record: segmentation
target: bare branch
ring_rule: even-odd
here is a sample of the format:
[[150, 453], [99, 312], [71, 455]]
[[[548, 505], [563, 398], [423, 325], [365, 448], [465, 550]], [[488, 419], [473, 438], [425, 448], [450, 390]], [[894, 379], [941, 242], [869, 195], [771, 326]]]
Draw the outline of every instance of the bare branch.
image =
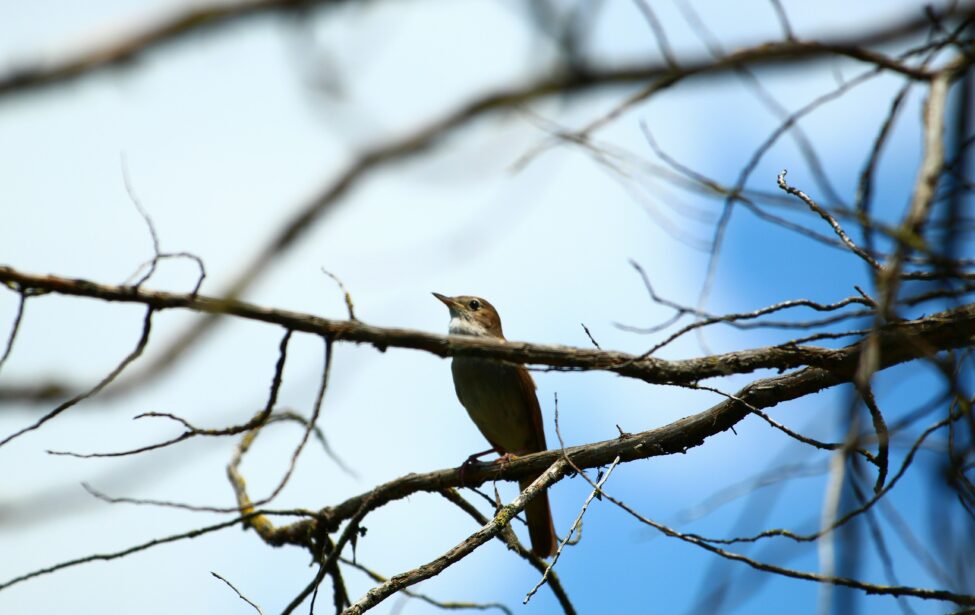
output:
[[23, 434], [37, 429], [66, 410], [86, 399], [95, 395], [114, 380], [124, 369], [141, 355], [148, 342], [151, 329], [151, 319], [156, 310], [152, 306], [148, 306], [144, 317], [141, 335], [134, 350], [127, 355], [109, 374], [90, 389], [60, 404], [42, 417], [30, 425], [15, 432], [0, 440], [0, 447]]
[[[98, 284], [87, 281], [25, 274], [0, 265], [0, 282], [10, 282], [61, 294], [99, 298], [103, 300], [146, 304], [151, 310], [186, 309], [213, 314], [227, 315], [279, 325], [290, 330], [306, 332], [340, 341], [371, 344], [381, 350], [392, 347], [423, 350], [439, 356], [473, 356], [517, 363], [543, 364], [562, 369], [603, 370], [657, 384], [678, 384], [737, 373], [748, 373], [765, 368], [784, 370], [805, 365], [826, 368], [837, 374], [849, 374], [855, 369], [861, 350], [859, 342], [836, 350], [791, 344], [721, 354], [693, 359], [670, 361], [650, 357], [642, 358], [620, 352], [525, 343], [467, 336], [442, 336], [402, 329], [376, 327], [359, 322], [330, 320], [283, 310], [262, 308], [248, 303]], [[892, 364], [919, 357], [933, 351], [968, 346], [975, 331], [975, 307], [975, 303], [914, 320], [893, 322], [880, 329], [878, 336], [885, 360]]]
[[107, 561], [117, 559], [160, 545], [198, 537], [233, 526], [245, 521], [251, 516], [259, 513], [253, 513], [208, 526], [201, 527], [185, 532], [151, 540], [119, 551], [101, 554], [94, 554], [67, 561], [28, 573], [0, 583], [0, 591], [21, 582], [67, 568], [96, 561]]
[[847, 587], [860, 590], [869, 595], [908, 596], [924, 599], [948, 601], [963, 605], [975, 605], [975, 596], [948, 591], [906, 586], [895, 586], [872, 584], [849, 578], [824, 575], [796, 570], [761, 562], [743, 555], [719, 548], [691, 535], [682, 533], [642, 515], [618, 499], [603, 492], [604, 497], [639, 521], [656, 529], [665, 535], [692, 544], [726, 559], [743, 563], [755, 569], [780, 575], [785, 577]]
[[238, 597], [252, 607], [259, 615], [263, 615], [263, 613], [259, 606], [242, 594], [236, 587], [223, 577], [215, 572], [211, 571], [211, 575], [225, 583], [229, 587], [238, 595]]
[[[400, 592], [405, 595], [419, 600], [437, 608], [445, 610], [485, 610], [496, 609], [508, 615], [513, 615], [512, 611], [502, 603], [481, 603], [454, 601], [443, 601], [434, 599], [424, 594], [408, 589], [404, 589]], [[374, 581], [380, 583], [388, 582], [388, 578], [359, 563], [340, 556], [339, 561], [346, 565], [362, 571]]]
[[653, 33], [657, 46], [661, 54], [665, 61], [672, 70], [679, 70], [679, 64], [668, 40], [664, 28], [647, 0], [635, 0], [635, 4], [644, 17]]
[[783, 31], [784, 36], [788, 40], [795, 40], [796, 38], [783, 6], [779, 0], [770, 0]]
[[892, 317], [898, 288], [898, 280], [905, 257], [910, 249], [924, 244], [921, 233], [927, 220], [944, 164], [945, 156], [943, 144], [948, 91], [960, 61], [941, 71], [932, 79], [924, 110], [924, 152], [910, 207], [901, 224], [896, 251], [878, 278], [878, 285], [882, 291], [881, 298], [882, 312], [888, 319]]
[[345, 303], [347, 309], [348, 319], [354, 321], [358, 319], [355, 316], [352, 297], [339, 277], [332, 273], [322, 268], [322, 272], [333, 280], [338, 286], [343, 295]]
[[560, 542], [557, 551], [543, 573], [541, 578], [536, 584], [528, 593], [523, 600], [523, 604], [527, 604], [532, 597], [547, 580], [558, 560], [564, 548], [572, 536], [574, 532], [580, 531], [583, 516], [594, 498], [600, 493], [601, 488], [620, 461], [618, 456], [612, 463], [584, 502], [582, 507], [577, 517], [566, 536]]
[[[81, 458], [102, 458], [130, 456], [170, 446], [197, 436], [226, 436], [235, 435], [262, 427], [267, 423], [275, 405], [282, 380], [288, 345], [294, 331], [287, 329], [279, 346], [279, 357], [276, 365], [267, 405], [246, 423], [215, 429], [197, 428], [184, 419], [168, 413], [144, 413], [134, 417], [166, 417], [181, 423], [188, 429], [183, 433], [170, 439], [136, 448], [122, 451], [102, 453], [82, 453], [48, 450], [48, 454]], [[309, 425], [298, 452], [307, 440], [308, 432], [313, 428]], [[236, 509], [227, 509], [222, 512], [231, 512]]]
[[538, 492], [544, 490], [564, 476], [567, 465], [563, 459], [558, 459], [527, 488], [522, 492], [509, 504], [501, 508], [490, 523], [486, 525], [443, 555], [430, 562], [412, 570], [392, 577], [385, 583], [372, 589], [361, 599], [344, 612], [344, 615], [360, 615], [399, 590], [436, 575], [448, 566], [465, 557], [495, 536], [511, 521]]
[[[290, 0], [239, 0], [231, 3], [216, 3], [209, 6], [195, 7], [182, 11], [97, 47], [56, 62], [46, 63], [40, 61], [0, 77], [0, 96], [58, 84], [109, 68], [124, 66], [148, 50], [203, 30], [227, 26], [241, 20], [266, 14], [304, 8]], [[869, 51], [868, 47], [909, 37], [929, 27], [929, 19], [912, 12], [908, 16], [888, 26], [859, 34], [851, 38], [843, 38], [821, 43], [794, 41], [767, 44], [747, 53], [731, 54], [736, 63], [765, 62], [813, 58], [828, 54], [839, 54], [870, 63], [916, 78], [925, 79], [925, 74], [918, 74], [910, 68], [897, 63], [876, 52]], [[963, 8], [941, 16], [963, 19], [971, 12]]]
[[19, 298], [15, 315], [3, 354], [0, 357], [0, 369], [11, 354], [20, 326], [23, 317], [27, 296], [25, 292], [21, 290], [18, 294]]
[[861, 248], [855, 244], [839, 224], [836, 219], [821, 207], [811, 198], [800, 190], [788, 184], [784, 179], [788, 171], [784, 170], [777, 175], [777, 184], [782, 190], [799, 198], [805, 203], [831, 226], [836, 234], [845, 245], [856, 255], [865, 261], [874, 269], [880, 269], [881, 265], [871, 256]]
[[202, 259], [197, 255], [187, 252], [166, 253], [161, 251], [161, 246], [159, 237], [152, 220], [135, 191], [124, 155], [121, 158], [121, 167], [124, 185], [132, 203], [144, 221], [149, 232], [153, 248], [153, 258], [142, 264], [130, 278], [131, 281], [145, 268], [145, 273], [133, 283], [134, 288], [139, 288], [154, 275], [160, 261], [168, 259], [185, 258], [193, 261], [197, 266], [199, 273], [191, 293], [194, 297], [199, 291], [206, 276], [206, 270]]

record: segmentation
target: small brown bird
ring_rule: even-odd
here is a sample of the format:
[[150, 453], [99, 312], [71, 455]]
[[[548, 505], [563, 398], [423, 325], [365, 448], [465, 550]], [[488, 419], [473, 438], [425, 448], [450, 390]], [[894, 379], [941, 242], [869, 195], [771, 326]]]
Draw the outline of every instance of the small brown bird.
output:
[[[517, 456], [546, 450], [542, 418], [533, 380], [527, 370], [520, 366], [505, 365], [491, 360], [467, 357], [455, 357], [452, 362], [452, 371], [457, 397], [483, 435], [499, 454]], [[446, 305], [450, 312], [449, 333], [459, 335], [484, 336], [504, 339], [499, 315], [494, 307], [482, 298], [470, 296], [449, 297], [436, 293], [432, 294]], [[535, 496], [525, 508], [528, 528], [533, 552], [543, 558], [555, 553], [556, 540], [547, 494], [543, 491]], [[520, 480], [520, 488], [524, 491], [538, 476], [530, 476]]]

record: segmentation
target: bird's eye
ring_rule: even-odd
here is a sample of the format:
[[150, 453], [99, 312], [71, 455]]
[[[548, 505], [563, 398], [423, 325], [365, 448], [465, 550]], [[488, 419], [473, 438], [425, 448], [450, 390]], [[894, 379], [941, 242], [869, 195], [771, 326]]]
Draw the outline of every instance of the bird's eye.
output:
[[479, 309], [481, 306], [480, 302], [476, 299], [472, 299], [469, 303], [468, 305], [470, 309], [475, 310]]

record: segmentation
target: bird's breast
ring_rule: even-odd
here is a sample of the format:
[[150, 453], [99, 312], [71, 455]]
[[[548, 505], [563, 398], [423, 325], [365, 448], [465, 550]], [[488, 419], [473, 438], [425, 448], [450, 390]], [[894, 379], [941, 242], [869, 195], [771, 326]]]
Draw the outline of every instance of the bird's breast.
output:
[[534, 451], [537, 447], [531, 407], [538, 401], [525, 397], [529, 394], [534, 396], [534, 390], [526, 391], [518, 372], [520, 368], [477, 358], [459, 357], [452, 360], [452, 370], [457, 396], [473, 421], [485, 437], [492, 445], [512, 454], [523, 454]]

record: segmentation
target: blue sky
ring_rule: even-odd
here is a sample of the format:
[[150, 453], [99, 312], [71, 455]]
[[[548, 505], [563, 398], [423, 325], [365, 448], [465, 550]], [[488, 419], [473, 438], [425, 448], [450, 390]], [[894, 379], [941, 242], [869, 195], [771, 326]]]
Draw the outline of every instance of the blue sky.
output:
[[[122, 183], [121, 156], [166, 250], [194, 252], [208, 265], [205, 293], [216, 294], [280, 225], [359, 152], [494, 88], [543, 74], [555, 51], [529, 28], [516, 2], [379, 2], [318, 12], [309, 24], [263, 17], [165, 46], [122, 69], [0, 101], [0, 262], [27, 271], [121, 283], [152, 254], [149, 236]], [[660, 294], [693, 305], [703, 280], [707, 256], [672, 237], [654, 216], [665, 215], [700, 240], [710, 238], [710, 225], [687, 221], [681, 212], [701, 208], [713, 222], [718, 207], [642, 175], [622, 180], [570, 145], [545, 150], [517, 173], [511, 165], [546, 138], [538, 118], [577, 128], [616, 105], [630, 90], [611, 89], [569, 100], [554, 99], [480, 120], [435, 150], [367, 178], [266, 272], [245, 298], [266, 305], [343, 318], [342, 298], [320, 268], [339, 274], [353, 294], [360, 319], [375, 324], [445, 332], [448, 315], [428, 292], [483, 295], [499, 307], [509, 339], [587, 346], [582, 321], [604, 347], [640, 352], [659, 339], [619, 331], [613, 324], [653, 325], [671, 314], [650, 302], [629, 260], [641, 262]], [[210, 515], [93, 502], [77, 485], [83, 480], [116, 495], [228, 506], [233, 498], [223, 473], [232, 441], [190, 442], [140, 458], [81, 461], [45, 455], [44, 449], [115, 450], [172, 436], [172, 426], [129, 419], [145, 410], [168, 411], [208, 426], [239, 422], [263, 404], [281, 331], [244, 322], [227, 322], [178, 368], [139, 393], [114, 401], [92, 400], [0, 451], [0, 463], [21, 468], [0, 478], [0, 497], [12, 522], [0, 526], [7, 556], [0, 564], [1, 578], [88, 553], [109, 551], [214, 521]], [[454, 466], [483, 443], [453, 395], [447, 362], [421, 353], [340, 345], [321, 423], [336, 450], [360, 475], [352, 479], [312, 447], [276, 506], [319, 508], [405, 473]], [[279, 609], [312, 577], [305, 552], [265, 547], [254, 534], [231, 531], [112, 562], [78, 567], [0, 592], [0, 611], [245, 612], [247, 607], [208, 574], [216, 570], [271, 613]], [[689, 611], [723, 563], [686, 544], [653, 535], [607, 503], [596, 503], [585, 518], [584, 540], [562, 557], [557, 568], [580, 612]], [[652, 161], [639, 124], [643, 121], [669, 155], [727, 183], [777, 123], [739, 80], [689, 81], [626, 114], [596, 137]], [[796, 297], [835, 302], [865, 280], [862, 264], [847, 252], [830, 251], [737, 210], [719, 264], [709, 309], [744, 311]], [[826, 460], [790, 443], [755, 419], [685, 454], [628, 464], [616, 470], [606, 489], [663, 522], [716, 491], [776, 465]], [[80, 383], [98, 380], [137, 340], [141, 309], [53, 297], [31, 300], [15, 353], [0, 376], [6, 383], [69, 375]], [[536, 374], [550, 445], [555, 442], [553, 396], [559, 394], [561, 429], [569, 445], [649, 428], [702, 410], [719, 400], [710, 393], [653, 387], [604, 374]], [[0, 5], [0, 68], [85, 46], [179, 3], [55, 1]], [[429, 561], [475, 529], [467, 517], [424, 493], [375, 512], [356, 554], [387, 576]], [[897, 79], [883, 76], [803, 121], [838, 189], [847, 199]], [[544, 589], [523, 609], [516, 605], [537, 579], [534, 571], [494, 542], [419, 589], [439, 599], [501, 601], [524, 613], [550, 613], [556, 604]], [[782, 525], [816, 528], [825, 480], [821, 475], [789, 482], [775, 500], [734, 501], [715, 514], [679, 527], [704, 534], [746, 533]], [[914, 2], [784, 3], [800, 36], [838, 35], [895, 18]], [[658, 57], [646, 25], [632, 2], [607, 2], [589, 42], [607, 62]], [[882, 166], [877, 203], [889, 218], [903, 212], [919, 151], [916, 92]], [[728, 49], [780, 32], [769, 2], [697, 6]], [[791, 69], [759, 73], [765, 86], [792, 110], [864, 69], [851, 61], [826, 61], [798, 77]], [[319, 340], [295, 336], [280, 403], [306, 412], [314, 398], [322, 355]], [[282, 425], [264, 434], [243, 467], [254, 495], [274, 486], [300, 433]], [[819, 437], [836, 439], [846, 392], [837, 390], [774, 409], [776, 418]], [[774, 578], [734, 612], [765, 612], [786, 606], [815, 611], [817, 586]], [[789, 182], [814, 194], [816, 187], [790, 139], [782, 139], [756, 169], [750, 187], [774, 191], [776, 172], [789, 168]], [[555, 486], [551, 497], [560, 534], [570, 524], [589, 489], [577, 478]], [[678, 53], [705, 53], [672, 4], [658, 9]], [[816, 548], [779, 544], [751, 551], [805, 570], [817, 570]], [[763, 345], [780, 337], [715, 329], [705, 337], [714, 352]], [[189, 264], [172, 262], [150, 282], [153, 289], [190, 290], [195, 272]], [[924, 481], [912, 480], [898, 488], [905, 515], [921, 524]], [[157, 316], [152, 352], [192, 320], [182, 312]], [[10, 432], [31, 419], [35, 408], [15, 408], [0, 415], [0, 431]], [[702, 352], [690, 335], [661, 354], [669, 359]], [[908, 562], [901, 581], [930, 586], [935, 582]], [[12, 318], [16, 296], [0, 293], [0, 324]], [[354, 597], [369, 589], [368, 580], [349, 570], [346, 578]], [[926, 396], [923, 376], [902, 395], [903, 402]], [[733, 576], [745, 585], [758, 578], [740, 567]], [[891, 599], [871, 599], [870, 608], [894, 609]], [[881, 581], [874, 557], [862, 575]], [[896, 387], [903, 376], [880, 376], [880, 386]], [[425, 613], [427, 606], [410, 601], [404, 612]], [[719, 382], [729, 391], [752, 377]], [[394, 612], [396, 597], [375, 611]]]

